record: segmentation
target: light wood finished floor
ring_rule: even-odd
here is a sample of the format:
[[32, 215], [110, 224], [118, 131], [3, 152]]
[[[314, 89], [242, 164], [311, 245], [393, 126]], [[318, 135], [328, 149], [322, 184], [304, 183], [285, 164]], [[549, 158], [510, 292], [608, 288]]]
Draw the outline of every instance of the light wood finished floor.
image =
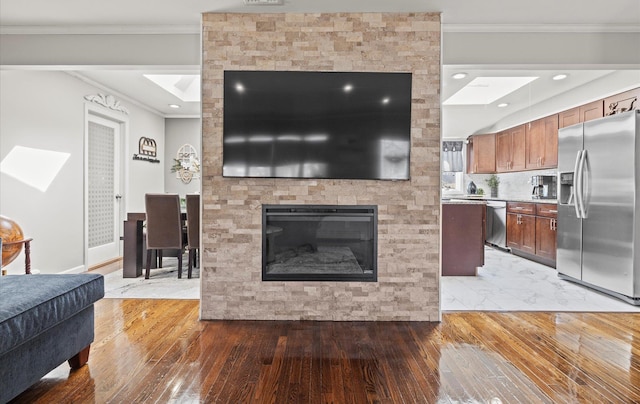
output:
[[73, 373], [65, 363], [14, 400], [23, 403], [145, 403], [149, 402], [310, 403], [433, 403], [500, 403], [577, 402], [640, 403], [640, 314], [530, 313], [451, 313], [443, 315], [443, 323], [370, 322], [198, 321], [198, 302], [187, 300], [133, 300], [103, 299], [96, 304], [96, 334], [88, 365]]

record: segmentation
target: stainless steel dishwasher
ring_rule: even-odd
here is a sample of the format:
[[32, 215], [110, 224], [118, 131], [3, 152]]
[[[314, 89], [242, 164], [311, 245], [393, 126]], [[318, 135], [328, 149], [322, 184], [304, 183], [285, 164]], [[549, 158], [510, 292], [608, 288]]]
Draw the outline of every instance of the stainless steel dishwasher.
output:
[[486, 243], [496, 246], [500, 248], [507, 249], [506, 236], [506, 221], [507, 217], [506, 212], [506, 201], [487, 201], [486, 208]]

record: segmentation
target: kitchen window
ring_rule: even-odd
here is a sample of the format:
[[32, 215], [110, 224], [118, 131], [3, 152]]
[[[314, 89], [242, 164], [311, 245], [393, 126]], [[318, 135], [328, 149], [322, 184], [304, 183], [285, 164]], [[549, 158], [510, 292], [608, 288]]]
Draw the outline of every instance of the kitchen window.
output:
[[463, 183], [464, 181], [464, 141], [444, 141], [442, 144], [442, 151], [441, 156], [442, 164], [441, 179], [442, 193], [443, 195], [448, 194], [464, 193]]

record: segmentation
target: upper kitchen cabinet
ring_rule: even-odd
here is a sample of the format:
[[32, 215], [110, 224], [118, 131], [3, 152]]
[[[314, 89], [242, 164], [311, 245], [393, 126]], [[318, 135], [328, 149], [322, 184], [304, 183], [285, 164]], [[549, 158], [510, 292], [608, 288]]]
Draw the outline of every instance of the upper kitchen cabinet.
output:
[[557, 167], [558, 157], [558, 126], [559, 118], [558, 113], [550, 116], [530, 122], [526, 125], [526, 169], [538, 169], [553, 168]]
[[520, 171], [525, 169], [526, 151], [526, 144], [525, 125], [519, 125], [519, 126], [500, 132], [496, 134], [496, 172], [503, 172]]
[[559, 128], [563, 128], [569, 126], [579, 123], [588, 121], [600, 118], [604, 116], [604, 100], [600, 100], [564, 111], [558, 114], [559, 116]]
[[612, 115], [618, 113], [625, 112], [634, 109], [640, 109], [640, 87], [632, 90], [606, 98], [604, 102], [605, 115]]
[[485, 135], [474, 135], [469, 137], [469, 143], [467, 149], [467, 173], [494, 173], [496, 170], [496, 138], [495, 134], [487, 134]]

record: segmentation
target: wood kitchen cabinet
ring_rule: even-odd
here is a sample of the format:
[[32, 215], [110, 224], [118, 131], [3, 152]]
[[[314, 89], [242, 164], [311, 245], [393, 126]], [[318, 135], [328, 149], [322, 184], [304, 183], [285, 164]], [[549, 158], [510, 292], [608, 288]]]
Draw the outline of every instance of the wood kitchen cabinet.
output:
[[536, 231], [535, 204], [529, 203], [507, 202], [507, 246], [513, 249], [521, 251], [530, 254], [535, 254], [536, 240]]
[[592, 102], [543, 118], [496, 133], [470, 136], [467, 151], [467, 173], [499, 173], [541, 169], [556, 168], [558, 161], [558, 129], [600, 118], [604, 116], [627, 111], [631, 109], [640, 109], [640, 87], [607, 98]]
[[484, 135], [474, 135], [469, 138], [469, 143], [467, 149], [467, 173], [495, 173], [496, 169], [496, 153], [495, 134], [488, 134]]
[[555, 267], [557, 242], [557, 206], [554, 204], [536, 204], [536, 249], [535, 254], [539, 257], [553, 261]]
[[484, 242], [486, 238], [486, 205], [482, 202], [468, 202], [464, 203], [442, 202], [442, 241], [441, 246], [442, 256], [442, 276], [477, 276], [477, 268], [484, 265]]
[[585, 122], [603, 117], [604, 115], [604, 108], [605, 100], [599, 100], [587, 104], [564, 111], [558, 114], [559, 118], [559, 128], [570, 126], [578, 123]]
[[550, 116], [533, 121], [525, 125], [526, 129], [526, 162], [525, 164], [527, 169], [538, 169], [553, 168], [557, 167], [558, 159], [558, 113]]
[[526, 165], [526, 134], [525, 125], [519, 125], [519, 126], [500, 132], [496, 134], [496, 172], [507, 172], [524, 170]]
[[557, 204], [508, 202], [507, 207], [507, 246], [511, 248], [513, 253], [555, 268], [556, 258], [557, 232]]

